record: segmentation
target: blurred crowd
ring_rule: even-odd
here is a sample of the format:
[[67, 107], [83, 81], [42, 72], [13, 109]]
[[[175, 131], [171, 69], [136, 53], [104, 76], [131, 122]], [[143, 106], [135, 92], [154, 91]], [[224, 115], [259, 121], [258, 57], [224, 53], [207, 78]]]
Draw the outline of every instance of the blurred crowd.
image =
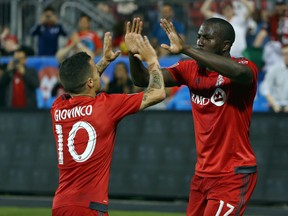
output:
[[[196, 30], [199, 21], [212, 17], [220, 17], [230, 22], [234, 27], [236, 34], [236, 39], [231, 51], [232, 56], [237, 57], [243, 56], [255, 62], [259, 69], [259, 87], [255, 102], [259, 101], [257, 111], [288, 112], [288, 4], [285, 0], [274, 0], [272, 9], [268, 10], [268, 1], [262, 1], [257, 5], [255, 0], [206, 0], [204, 1], [193, 1], [188, 8], [183, 8], [180, 3], [170, 4], [164, 2], [161, 6], [154, 4], [139, 5], [135, 2], [121, 3], [113, 7], [104, 3], [98, 3], [96, 7], [114, 19], [116, 24], [111, 30], [113, 37], [113, 48], [121, 50], [122, 56], [128, 55], [124, 40], [126, 22], [134, 17], [139, 17], [144, 21], [143, 32], [148, 35], [160, 58], [166, 58], [170, 54], [159, 46], [163, 43], [170, 44], [165, 32], [160, 28], [159, 18], [165, 18], [173, 23], [177, 31], [185, 41], [196, 45], [196, 41], [191, 42], [188, 33], [192, 22]], [[62, 87], [57, 75], [57, 69], [49, 74], [54, 76], [48, 90], [41, 87], [46, 79], [40, 79], [42, 75], [34, 68], [26, 66], [27, 61], [31, 56], [38, 57], [55, 57], [59, 65], [66, 58], [80, 51], [84, 51], [94, 58], [102, 54], [102, 32], [92, 28], [91, 19], [87, 14], [79, 15], [77, 28], [72, 32], [67, 32], [57, 15], [57, 10], [52, 7], [47, 7], [43, 10], [39, 20], [31, 29], [30, 34], [37, 42], [37, 46], [29, 46], [20, 42], [20, 38], [10, 32], [9, 25], [0, 27], [0, 57], [9, 57], [8, 61], [0, 65], [0, 107], [17, 108], [38, 108], [36, 90], [41, 88], [45, 94], [45, 89], [52, 100], [65, 91]], [[131, 80], [128, 62], [120, 62], [115, 65], [112, 77], [102, 75], [103, 91], [110, 93], [132, 93], [140, 91]], [[166, 109], [191, 109], [189, 93], [185, 87], [167, 88], [167, 99], [161, 104], [153, 108]], [[66, 40], [66, 44], [59, 44], [60, 37]], [[184, 11], [189, 12], [183, 17]]]

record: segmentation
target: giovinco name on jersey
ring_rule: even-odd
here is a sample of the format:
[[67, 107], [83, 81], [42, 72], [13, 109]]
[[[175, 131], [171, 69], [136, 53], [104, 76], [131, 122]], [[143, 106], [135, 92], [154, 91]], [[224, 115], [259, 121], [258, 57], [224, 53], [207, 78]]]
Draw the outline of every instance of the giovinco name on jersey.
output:
[[54, 116], [55, 121], [65, 120], [67, 118], [73, 118], [83, 116], [87, 116], [92, 114], [92, 105], [87, 105], [89, 106], [77, 106], [71, 109], [68, 109], [56, 110]]

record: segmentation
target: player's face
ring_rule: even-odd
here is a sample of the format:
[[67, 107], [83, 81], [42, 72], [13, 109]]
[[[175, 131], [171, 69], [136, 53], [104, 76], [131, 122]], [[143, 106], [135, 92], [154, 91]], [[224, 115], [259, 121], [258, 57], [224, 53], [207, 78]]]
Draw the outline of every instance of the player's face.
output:
[[206, 23], [202, 24], [198, 32], [197, 43], [198, 48], [199, 48], [208, 52], [212, 52], [213, 53], [222, 55], [222, 42], [219, 37], [217, 33], [215, 27], [214, 29], [212, 25], [204, 24]]

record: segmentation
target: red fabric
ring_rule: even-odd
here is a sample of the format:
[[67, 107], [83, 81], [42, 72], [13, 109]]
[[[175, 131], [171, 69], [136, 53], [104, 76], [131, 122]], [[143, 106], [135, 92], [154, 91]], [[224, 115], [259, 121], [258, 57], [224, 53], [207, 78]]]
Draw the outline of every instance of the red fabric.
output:
[[269, 29], [270, 35], [272, 40], [276, 41], [280, 41], [280, 39], [277, 30], [278, 32], [278, 27], [279, 17], [276, 15], [274, 15], [270, 17], [269, 20]]
[[91, 209], [77, 206], [65, 206], [67, 207], [63, 207], [55, 209], [52, 210], [52, 216], [87, 216], [108, 216], [108, 213], [102, 213], [98, 214], [98, 211], [92, 210]]
[[247, 206], [247, 204], [253, 192], [256, 185], [257, 177], [257, 172], [252, 174], [235, 174], [226, 176], [218, 177], [202, 177], [195, 175], [191, 182], [190, 188], [189, 201], [186, 214], [188, 216], [209, 216], [213, 215], [222, 216], [227, 215], [231, 216], [238, 215], [243, 215], [244, 212]]
[[13, 77], [12, 92], [12, 107], [15, 108], [25, 108], [26, 106], [26, 102], [25, 87], [25, 83], [23, 77], [19, 72], [15, 72]]
[[210, 71], [200, 68], [195, 60], [182, 61], [168, 69], [172, 75], [179, 84], [184, 84], [189, 86], [192, 104], [192, 111], [195, 129], [195, 136], [197, 155], [196, 174], [203, 177], [211, 177], [229, 175], [233, 173], [236, 167], [247, 166], [256, 166], [256, 161], [255, 156], [249, 141], [249, 129], [251, 120], [253, 103], [257, 87], [257, 76], [258, 72], [255, 64], [245, 58], [233, 59], [241, 64], [247, 65], [253, 72], [253, 83], [248, 87], [232, 82], [229, 78], [225, 77], [214, 71]]
[[281, 42], [283, 46], [284, 45], [288, 45], [288, 17], [287, 15], [282, 18], [280, 22], [280, 20], [279, 16], [275, 14], [269, 18], [269, 30], [270, 36], [272, 40]]
[[52, 106], [51, 113], [53, 124], [53, 131], [56, 142], [56, 146], [58, 158], [59, 177], [59, 186], [56, 192], [53, 203], [53, 209], [69, 205], [88, 207], [91, 202], [95, 202], [108, 205], [108, 185], [110, 173], [110, 168], [115, 139], [117, 123], [125, 116], [136, 112], [139, 110], [143, 97], [143, 93], [133, 94], [129, 95], [125, 94], [110, 94], [102, 93], [94, 98], [79, 96], [71, 98], [63, 96], [58, 97]]

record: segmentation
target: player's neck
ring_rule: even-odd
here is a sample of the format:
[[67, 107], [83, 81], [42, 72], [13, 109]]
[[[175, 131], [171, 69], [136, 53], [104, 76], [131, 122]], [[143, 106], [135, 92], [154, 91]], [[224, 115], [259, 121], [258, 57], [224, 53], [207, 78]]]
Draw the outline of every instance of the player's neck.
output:
[[80, 93], [78, 94], [71, 94], [72, 97], [83, 96], [94, 98], [95, 96], [95, 94], [91, 94], [90, 92], [90, 94], [88, 93], [84, 94], [86, 93], [81, 93], [83, 94]]

